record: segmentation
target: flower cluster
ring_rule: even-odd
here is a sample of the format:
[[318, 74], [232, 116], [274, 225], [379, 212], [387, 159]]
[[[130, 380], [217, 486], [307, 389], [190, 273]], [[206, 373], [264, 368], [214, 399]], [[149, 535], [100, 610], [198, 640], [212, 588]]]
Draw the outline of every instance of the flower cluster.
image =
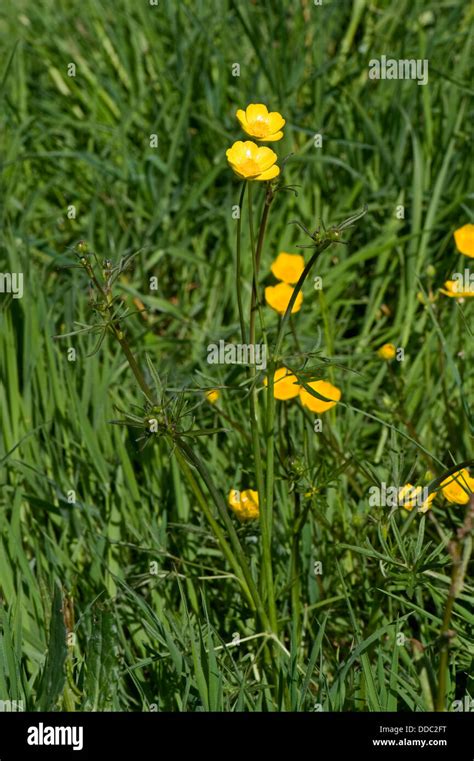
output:
[[[280, 252], [271, 267], [272, 274], [281, 282], [276, 285], [265, 287], [265, 299], [268, 305], [281, 315], [285, 313], [291, 298], [294, 291], [292, 284], [297, 283], [304, 269], [305, 264], [303, 256], [295, 254], [290, 254], [286, 252]], [[303, 300], [303, 295], [300, 291], [297, 296], [293, 305], [291, 312], [295, 313], [300, 310]]]
[[[470, 477], [469, 472], [465, 467], [457, 471], [449, 476], [441, 482], [440, 486], [442, 494], [447, 501], [452, 504], [463, 505], [468, 503], [471, 494], [474, 494], [474, 478]], [[414, 487], [412, 484], [408, 483], [400, 488], [398, 497], [400, 506], [404, 507], [406, 510], [411, 511], [415, 506], [419, 505], [419, 511], [423, 513], [427, 512], [431, 507], [434, 500], [438, 494], [437, 490], [430, 493], [427, 498], [422, 501], [423, 494], [423, 490], [421, 486]]]
[[[265, 146], [259, 146], [251, 140], [245, 141], [236, 141], [226, 152], [227, 159], [234, 172], [242, 180], [267, 181], [275, 178], [280, 174], [280, 169], [276, 163], [277, 155], [273, 150]], [[262, 104], [249, 104], [245, 111], [239, 108], [236, 113], [237, 118], [244, 131], [250, 136], [261, 142], [272, 142], [280, 140], [283, 136], [282, 128], [286, 121], [278, 112], [269, 112], [266, 106]]]
[[[314, 395], [298, 382], [298, 378], [285, 367], [281, 367], [276, 370], [274, 374], [274, 396], [277, 400], [284, 401], [298, 397], [303, 405], [314, 413], [322, 413], [334, 407], [341, 398], [341, 390], [326, 380], [317, 380], [304, 384], [313, 390], [318, 396]], [[265, 378], [265, 385], [269, 384]]]
[[[414, 487], [411, 483], [408, 483], [399, 489], [398, 498], [399, 504], [407, 510], [410, 511], [418, 505], [423, 496], [423, 487], [419, 486]], [[419, 511], [423, 513], [427, 512], [430, 508], [433, 501], [436, 495], [436, 492], [432, 492], [426, 499], [424, 499], [419, 507]]]

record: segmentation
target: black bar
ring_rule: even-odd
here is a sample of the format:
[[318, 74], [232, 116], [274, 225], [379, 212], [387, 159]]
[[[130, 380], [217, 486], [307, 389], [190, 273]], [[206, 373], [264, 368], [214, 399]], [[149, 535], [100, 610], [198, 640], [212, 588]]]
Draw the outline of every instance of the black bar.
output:
[[309, 761], [347, 754], [347, 760], [360, 757], [402, 759], [416, 755], [420, 758], [448, 758], [453, 761], [471, 761], [474, 757], [474, 713], [462, 711], [455, 713], [271, 713], [261, 714], [164, 713], [0, 713], [0, 761], [17, 761], [24, 758], [99, 759], [119, 758], [152, 759], [173, 755], [181, 757], [184, 752], [223, 759], [230, 752], [233, 756], [237, 751], [245, 758], [277, 749], [280, 758], [290, 750], [293, 758], [298, 754]]

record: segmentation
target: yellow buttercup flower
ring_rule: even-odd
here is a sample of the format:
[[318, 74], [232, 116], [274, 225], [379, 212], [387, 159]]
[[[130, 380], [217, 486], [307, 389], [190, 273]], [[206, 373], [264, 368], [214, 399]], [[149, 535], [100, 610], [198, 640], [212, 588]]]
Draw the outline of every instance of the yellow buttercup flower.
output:
[[388, 343], [380, 347], [377, 353], [380, 358], [384, 360], [389, 361], [394, 359], [396, 355], [396, 348], [394, 344]]
[[472, 290], [465, 291], [460, 288], [458, 281], [449, 280], [444, 282], [444, 288], [439, 288], [440, 292], [447, 296], [456, 298], [474, 297], [474, 289]]
[[255, 519], [259, 517], [259, 503], [258, 492], [250, 489], [242, 491], [232, 489], [229, 494], [228, 501], [229, 505], [240, 521], [245, 521]]
[[455, 231], [454, 234], [455, 242], [458, 249], [461, 253], [474, 258], [474, 224], [468, 223]]
[[220, 396], [220, 393], [218, 389], [212, 389], [207, 391], [205, 395], [207, 400], [208, 401], [212, 404], [215, 404], [218, 400]]
[[[281, 315], [285, 313], [294, 290], [293, 287], [286, 283], [282, 282], [274, 286], [269, 286], [265, 288], [265, 297], [267, 304]], [[303, 300], [303, 295], [300, 291], [295, 300], [291, 313], [295, 313], [300, 310]]]
[[[274, 374], [274, 398], [280, 400], [289, 400], [298, 396], [300, 388], [297, 377], [293, 374], [285, 367], [281, 367], [276, 370]], [[264, 383], [267, 387], [269, 381], [265, 377]]]
[[318, 394], [327, 400], [320, 399], [309, 393], [306, 389], [302, 387], [299, 393], [302, 404], [313, 412], [322, 413], [334, 407], [341, 398], [341, 390], [329, 382], [323, 380], [319, 380], [306, 384], [310, 387]]
[[262, 181], [272, 179], [279, 175], [280, 169], [276, 164], [277, 156], [274, 151], [267, 147], [263, 146], [257, 146], [253, 141], [237, 141], [226, 152], [227, 159], [231, 167], [237, 176], [242, 179]]
[[245, 111], [241, 109], [237, 110], [236, 115], [244, 131], [249, 135], [261, 141], [279, 141], [283, 136], [282, 129], [285, 123], [285, 119], [277, 112], [269, 112], [266, 106], [262, 104], [250, 104]]
[[474, 493], [474, 478], [471, 478], [468, 470], [464, 468], [452, 474], [441, 483], [442, 492], [445, 498], [450, 502], [456, 504], [467, 504], [469, 501], [470, 493]]
[[303, 255], [291, 254], [284, 252], [280, 252], [271, 266], [271, 270], [276, 278], [286, 283], [291, 284], [297, 283], [304, 269], [305, 265]]
[[410, 511], [415, 507], [419, 506], [419, 511], [423, 513], [427, 512], [430, 508], [433, 501], [437, 493], [435, 492], [430, 493], [425, 500], [423, 487], [419, 486], [414, 487], [412, 484], [408, 483], [399, 489], [398, 498], [399, 505]]

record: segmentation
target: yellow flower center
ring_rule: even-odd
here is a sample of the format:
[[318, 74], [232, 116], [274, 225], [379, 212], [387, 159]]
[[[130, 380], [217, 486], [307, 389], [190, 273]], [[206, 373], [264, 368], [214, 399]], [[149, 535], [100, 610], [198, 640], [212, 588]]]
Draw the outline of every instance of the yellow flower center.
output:
[[240, 169], [244, 175], [248, 176], [260, 174], [261, 170], [258, 164], [255, 160], [251, 158], [247, 158], [240, 164]]
[[253, 134], [257, 137], [265, 137], [268, 133], [268, 121], [262, 117], [258, 117], [250, 124]]

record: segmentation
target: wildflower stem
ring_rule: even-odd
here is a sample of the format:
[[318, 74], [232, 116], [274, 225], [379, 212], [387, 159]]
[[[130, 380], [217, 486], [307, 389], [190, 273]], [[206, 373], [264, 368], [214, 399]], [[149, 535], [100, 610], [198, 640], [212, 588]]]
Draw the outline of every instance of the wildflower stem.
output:
[[[130, 348], [128, 341], [122, 329], [118, 320], [114, 319], [113, 314], [113, 303], [111, 291], [108, 286], [104, 287], [97, 277], [93, 267], [90, 262], [86, 260], [83, 266], [93, 284], [100, 296], [104, 309], [110, 317], [110, 322], [109, 327], [113, 334], [120, 344], [135, 377], [140, 387], [150, 403], [154, 403], [154, 395], [147, 383], [140, 367]], [[97, 255], [96, 260], [98, 264]]]
[[[263, 628], [269, 633], [271, 629], [270, 623], [235, 528], [229, 515], [225, 502], [215, 486], [211, 476], [205, 465], [180, 435], [174, 434], [170, 438], [174, 445], [179, 465], [204, 514], [208, 521], [224, 554], [240, 582], [252, 610], [257, 611]], [[89, 262], [86, 262], [84, 266], [89, 277], [100, 295], [104, 310], [110, 317], [108, 327], [120, 345], [138, 384], [150, 403], [155, 404], [155, 397], [131, 349], [119, 321], [113, 317], [113, 302], [110, 294], [102, 286]], [[194, 467], [204, 482], [227, 530], [230, 541], [230, 546], [219, 524], [214, 517], [198, 482], [195, 478], [188, 463]], [[241, 194], [242, 203], [245, 184]]]
[[[260, 512], [261, 516], [265, 509], [265, 498], [263, 472], [259, 435], [259, 413], [257, 392], [256, 385], [256, 370], [255, 365], [250, 365], [249, 370], [249, 374], [252, 385], [249, 399], [250, 403], [250, 420], [252, 440], [252, 445], [255, 468], [256, 482], [259, 499]], [[252, 187], [249, 183], [248, 202], [249, 223], [253, 269], [253, 280], [249, 327], [249, 341], [250, 345], [255, 344], [255, 306], [257, 294], [256, 288], [257, 274], [257, 264], [255, 248], [255, 241], [253, 227], [252, 194]]]
[[275, 603], [271, 552], [273, 521], [274, 477], [274, 461], [275, 411], [274, 380], [275, 364], [271, 362], [268, 368], [268, 377], [265, 430], [266, 456], [266, 470], [265, 474], [266, 480], [265, 510], [262, 514], [262, 558], [266, 571], [268, 599], [270, 611], [274, 611], [272, 621], [277, 634], [277, 620]]
[[449, 664], [449, 649], [451, 640], [456, 634], [450, 630], [450, 626], [455, 602], [461, 591], [464, 583], [464, 579], [472, 552], [472, 534], [474, 527], [474, 495], [471, 495], [463, 525], [457, 531], [455, 539], [450, 542], [448, 549], [453, 561], [450, 586], [440, 633], [440, 657], [438, 675], [438, 687], [435, 706], [435, 710], [441, 712], [445, 711], [447, 673]]
[[291, 577], [290, 581], [291, 587], [292, 617], [298, 638], [301, 631], [301, 606], [300, 602], [301, 596], [300, 544], [300, 535], [301, 523], [300, 519], [301, 505], [301, 501], [300, 494], [295, 489], [295, 511], [292, 540], [291, 555]]
[[114, 334], [118, 341], [126, 357], [132, 371], [140, 387], [150, 403], [154, 404], [154, 395], [145, 379], [142, 371], [135, 357], [132, 352], [125, 336], [117, 324], [114, 324], [113, 329]]
[[227, 507], [221, 495], [216, 488], [204, 462], [198, 457], [190, 446], [180, 437], [175, 437], [173, 440], [176, 446], [179, 448], [186, 459], [197, 471], [205, 483], [223, 521], [226, 527], [233, 550], [256, 608], [260, 617], [262, 625], [267, 631], [271, 630], [270, 623], [261, 598], [258, 591], [249, 566], [232, 520], [229, 515]]
[[241, 566], [231, 549], [219, 524], [214, 517], [206, 499], [185, 457], [177, 446], [175, 452], [180, 468], [197, 500], [198, 503], [210, 526], [224, 554], [235, 573], [242, 587], [246, 597], [252, 610], [256, 610], [256, 603], [252, 596], [247, 583]]
[[255, 245], [255, 239], [253, 221], [253, 205], [251, 199], [252, 192], [251, 191], [252, 185], [249, 183], [249, 223], [253, 269], [253, 279], [250, 318], [250, 331], [254, 338], [249, 340], [251, 344], [255, 341], [255, 334], [256, 312], [258, 311], [261, 329], [265, 340], [265, 325], [261, 305], [261, 301], [258, 290], [258, 275], [260, 267], [261, 257], [270, 207], [274, 194], [269, 183], [266, 193], [264, 207], [259, 227], [257, 245]]
[[[252, 609], [258, 611], [262, 624], [269, 631], [270, 625], [237, 534], [230, 518], [225, 504], [216, 489], [210, 475], [205, 466], [183, 439], [177, 437], [172, 439], [177, 448], [178, 461], [184, 474], [204, 513], [224, 554], [237, 576]], [[122, 348], [138, 383], [151, 403], [153, 399], [153, 395], [133, 354], [125, 337], [118, 327], [114, 325], [114, 333]], [[202, 477], [221, 516], [227, 528], [234, 552], [230, 548], [220, 527], [209, 509], [205, 498], [186, 461], [192, 464]]]
[[[250, 405], [252, 440], [260, 509], [260, 521], [262, 537], [262, 566], [261, 589], [263, 600], [267, 603], [272, 631], [277, 634], [277, 618], [274, 591], [271, 547], [272, 506], [273, 500], [273, 439], [271, 439], [271, 453], [269, 457], [268, 438], [268, 403], [265, 430], [265, 436], [267, 448], [267, 458], [266, 483], [264, 479], [259, 434], [259, 411], [256, 384], [256, 372], [255, 365], [250, 365], [250, 377], [253, 383], [250, 398]], [[259, 268], [270, 207], [274, 195], [268, 185], [258, 236], [257, 248], [255, 248], [255, 240], [253, 228], [253, 214], [251, 194], [251, 185], [249, 185], [249, 223], [252, 252], [253, 272], [253, 282], [250, 317], [250, 344], [255, 344], [255, 332], [256, 310], [259, 300], [257, 283]], [[267, 504], [268, 482], [269, 477], [271, 484], [271, 501]], [[273, 380], [273, 372], [271, 367], [269, 377]], [[274, 409], [273, 390], [271, 397]], [[271, 428], [273, 436], [273, 422], [271, 422]], [[261, 317], [262, 328], [264, 322]]]
[[241, 217], [244, 198], [247, 182], [243, 181], [239, 202], [239, 215], [237, 223], [236, 252], [236, 281], [237, 297], [241, 335], [242, 344], [246, 344], [246, 333], [242, 297], [241, 270]]
[[301, 290], [302, 286], [306, 279], [316, 260], [323, 250], [329, 247], [333, 241], [327, 239], [315, 246], [314, 252], [304, 269], [294, 289], [285, 312], [282, 318], [277, 336], [273, 353], [273, 360], [277, 361], [287, 324], [289, 320], [293, 307], [298, 295]]
[[[274, 477], [274, 444], [275, 408], [274, 385], [274, 374], [276, 366], [276, 360], [284, 333], [284, 329], [288, 321], [293, 305], [306, 277], [320, 252], [331, 243], [322, 244], [315, 252], [306, 266], [295, 288], [285, 313], [281, 322], [274, 351], [269, 364], [268, 373], [266, 416], [265, 436], [266, 440], [266, 484], [265, 513], [262, 525], [262, 537], [264, 553], [264, 564], [270, 564], [269, 577], [271, 573], [271, 542], [273, 523]], [[273, 596], [273, 578], [271, 578], [271, 590]], [[294, 574], [297, 574], [297, 569], [293, 568]], [[273, 606], [275, 605], [273, 598]]]
[[[266, 441], [267, 445], [266, 492], [266, 509], [268, 524], [268, 532], [271, 539], [272, 532], [272, 515], [274, 484], [274, 430], [275, 410], [274, 387], [274, 373], [287, 324], [289, 322], [292, 310], [297, 297], [318, 256], [331, 245], [331, 240], [327, 239], [316, 245], [313, 254], [304, 269], [296, 285], [281, 321], [270, 363], [267, 392]], [[299, 621], [299, 592], [298, 588], [299, 580], [298, 560], [297, 556], [299, 541], [298, 532], [293, 536], [292, 557], [292, 596], [294, 620]]]

